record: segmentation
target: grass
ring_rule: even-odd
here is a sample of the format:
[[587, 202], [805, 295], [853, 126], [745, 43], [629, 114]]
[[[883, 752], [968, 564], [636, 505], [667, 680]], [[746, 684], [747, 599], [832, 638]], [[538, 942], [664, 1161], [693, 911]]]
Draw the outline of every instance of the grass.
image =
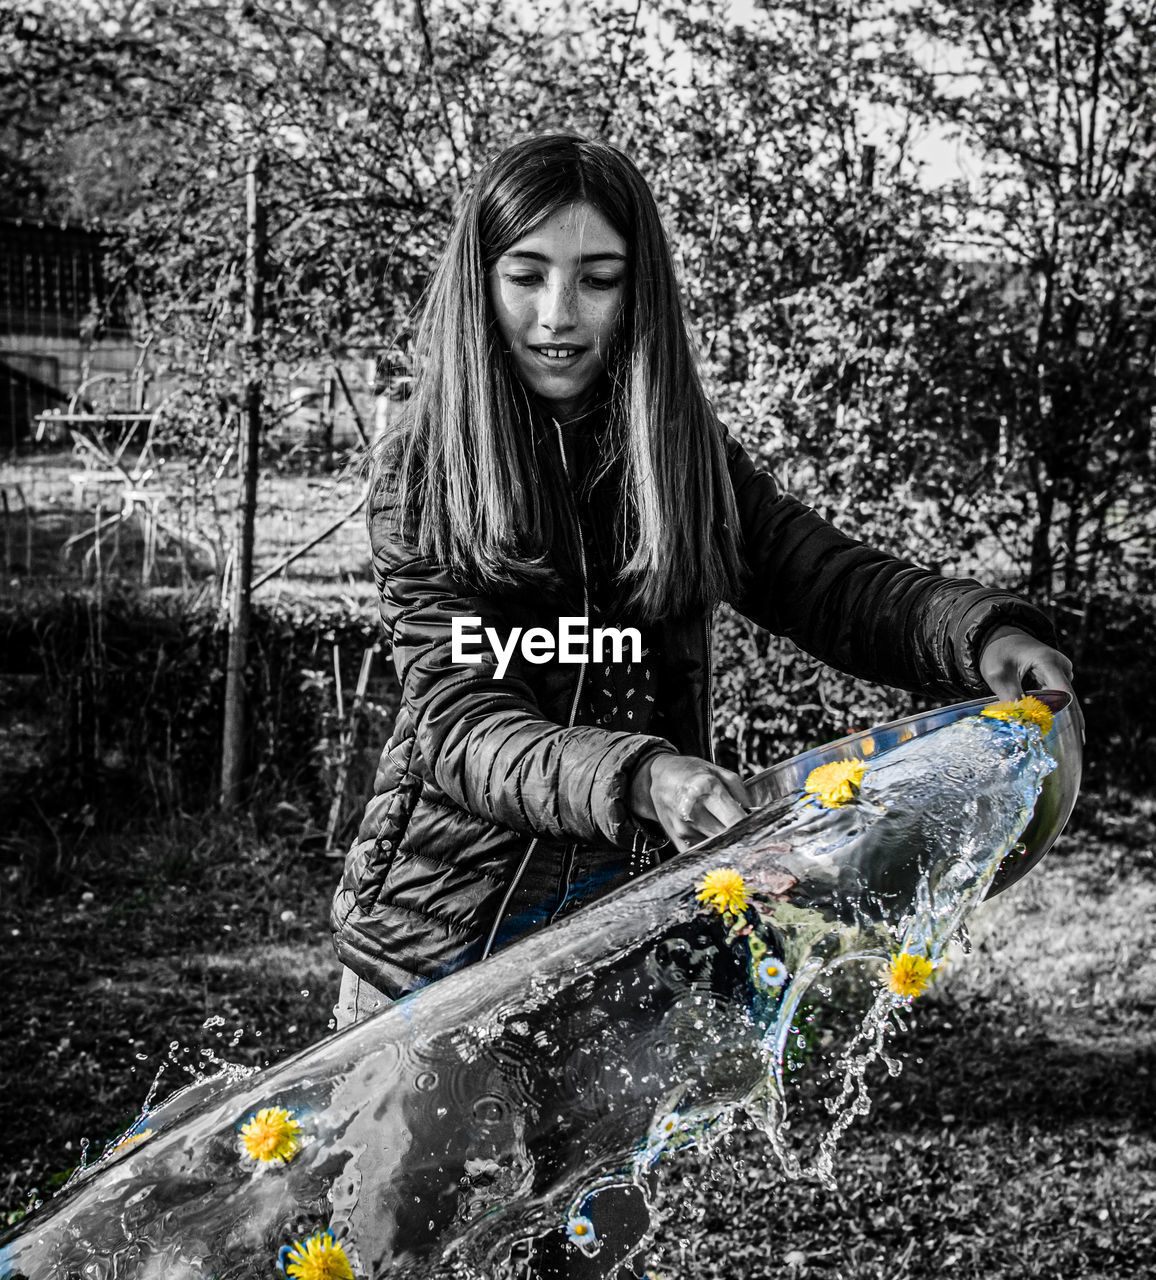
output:
[[[33, 582], [54, 587], [94, 584], [98, 578], [140, 582], [143, 564], [142, 508], [139, 503], [125, 521], [104, 525], [99, 557], [94, 554], [94, 526], [122, 508], [122, 485], [78, 489], [71, 477], [85, 474], [77, 458], [67, 451], [0, 459], [0, 590], [21, 591]], [[189, 464], [179, 459], [166, 461], [144, 487], [164, 493], [157, 511], [164, 526], [158, 538], [153, 585], [190, 591], [210, 589], [212, 560], [222, 564], [232, 537], [233, 504], [240, 482], [231, 474], [214, 483], [195, 475]], [[255, 533], [254, 578], [258, 578], [352, 511], [363, 489], [354, 465], [332, 473], [304, 476], [263, 469], [259, 484], [259, 506]], [[260, 601], [282, 598], [357, 602], [372, 608], [373, 594], [363, 513], [355, 513], [322, 541], [256, 590]]]
[[[679, 1278], [932, 1277], [1133, 1277], [1149, 1274], [1156, 1254], [1156, 965], [1148, 947], [1156, 912], [1156, 872], [1150, 800], [1114, 794], [1084, 801], [1079, 825], [1031, 876], [981, 910], [973, 920], [973, 952], [955, 955], [946, 975], [915, 1007], [914, 1027], [894, 1045], [905, 1065], [897, 1079], [877, 1071], [870, 1116], [855, 1122], [839, 1150], [837, 1191], [783, 1179], [759, 1133], [736, 1132], [714, 1156], [685, 1152], [663, 1168], [663, 1190], [653, 1264], [660, 1275]], [[325, 918], [338, 864], [300, 851], [289, 833], [260, 839], [248, 824], [186, 819], [87, 847], [51, 895], [32, 897], [13, 885], [0, 906], [0, 962], [14, 996], [4, 1008], [0, 1056], [5, 1089], [0, 1141], [0, 1186], [5, 1212], [18, 1212], [35, 1186], [45, 1193], [77, 1159], [84, 1138], [97, 1150], [135, 1117], [161, 1065], [161, 1095], [217, 1057], [250, 1064], [275, 1060], [325, 1034], [338, 979]], [[814, 1141], [818, 1121], [806, 1112], [793, 1130], [797, 1142]]]
[[4, 1080], [4, 1122], [0, 1127], [0, 1196], [4, 1213], [18, 1211], [35, 1188], [47, 1190], [53, 1178], [75, 1163], [86, 1140], [95, 1154], [138, 1114], [158, 1070], [164, 1070], [160, 1097], [217, 1059], [261, 1065], [315, 1041], [327, 1031], [339, 973], [325, 918], [338, 867], [332, 859], [301, 853], [288, 838], [258, 839], [249, 822], [186, 818], [123, 837], [102, 837], [90, 843], [50, 896], [31, 897], [12, 882], [0, 908], [0, 964], [14, 998], [5, 1005], [0, 1033], [0, 1073]]

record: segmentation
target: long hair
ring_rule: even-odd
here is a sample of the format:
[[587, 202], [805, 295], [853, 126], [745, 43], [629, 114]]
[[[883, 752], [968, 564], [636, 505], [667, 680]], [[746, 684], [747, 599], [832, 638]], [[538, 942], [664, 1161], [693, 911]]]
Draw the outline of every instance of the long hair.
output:
[[418, 380], [400, 432], [382, 442], [372, 464], [375, 479], [389, 471], [399, 511], [420, 550], [483, 588], [545, 576], [555, 541], [563, 542], [556, 470], [543, 463], [526, 394], [501, 343], [487, 287], [487, 274], [500, 256], [560, 207], [584, 201], [600, 212], [628, 246], [624, 308], [608, 358], [610, 422], [621, 470], [617, 579], [632, 609], [645, 620], [711, 606], [737, 589], [743, 569], [735, 504], [726, 466], [725, 439], [700, 380], [688, 335], [671, 252], [652, 193], [634, 164], [617, 149], [570, 133], [532, 137], [505, 150], [483, 168], [461, 207], [427, 296], [417, 337]]

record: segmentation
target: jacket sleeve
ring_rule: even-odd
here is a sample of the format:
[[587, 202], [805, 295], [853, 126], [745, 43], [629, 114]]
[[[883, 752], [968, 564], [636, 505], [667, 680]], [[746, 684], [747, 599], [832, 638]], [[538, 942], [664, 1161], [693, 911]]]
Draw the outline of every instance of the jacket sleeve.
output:
[[387, 499], [379, 495], [370, 509], [369, 524], [382, 617], [388, 631], [404, 704], [413, 718], [417, 746], [445, 795], [463, 808], [498, 825], [526, 833], [629, 849], [647, 833], [633, 821], [628, 804], [628, 781], [636, 765], [655, 751], [675, 751], [673, 745], [659, 737], [609, 731], [591, 726], [565, 726], [545, 717], [525, 676], [525, 661], [516, 649], [502, 677], [497, 679], [498, 660], [488, 642], [471, 651], [482, 658], [477, 665], [452, 661], [452, 622], [467, 617], [497, 632], [505, 646], [512, 627], [498, 595], [477, 593], [399, 536], [394, 512]]
[[824, 662], [857, 677], [910, 690], [950, 695], [983, 693], [987, 687], [979, 672], [979, 659], [986, 638], [997, 625], [1013, 625], [1051, 644], [1055, 633], [1046, 614], [1013, 593], [984, 587], [972, 580], [945, 577], [873, 549], [842, 534], [810, 508], [780, 490], [768, 471], [758, 468], [733, 437], [728, 440], [728, 456], [750, 576], [735, 607], [758, 625], [787, 637]]

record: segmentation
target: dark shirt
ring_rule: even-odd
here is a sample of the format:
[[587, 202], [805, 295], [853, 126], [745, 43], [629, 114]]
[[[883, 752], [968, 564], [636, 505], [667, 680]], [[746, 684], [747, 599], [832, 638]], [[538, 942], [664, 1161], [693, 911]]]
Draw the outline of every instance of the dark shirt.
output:
[[611, 649], [597, 662], [592, 655], [584, 674], [584, 687], [576, 721], [611, 730], [639, 733], [660, 732], [651, 727], [662, 704], [660, 682], [663, 657], [659, 640], [660, 630], [636, 617], [617, 578], [621, 565], [621, 553], [616, 545], [619, 535], [622, 503], [618, 471], [612, 462], [608, 427], [599, 411], [561, 427], [570, 484], [582, 539], [589, 628], [634, 628], [641, 634], [640, 657], [636, 662], [627, 644], [623, 661], [613, 661]]

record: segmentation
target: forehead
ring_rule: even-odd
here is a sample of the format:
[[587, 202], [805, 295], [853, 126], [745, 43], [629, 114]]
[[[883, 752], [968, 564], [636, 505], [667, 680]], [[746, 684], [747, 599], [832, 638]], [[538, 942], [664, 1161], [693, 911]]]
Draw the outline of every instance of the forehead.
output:
[[553, 260], [589, 259], [593, 257], [626, 258], [626, 242], [597, 209], [585, 202], [563, 205], [548, 214], [538, 225], [508, 248], [503, 257], [533, 256]]

